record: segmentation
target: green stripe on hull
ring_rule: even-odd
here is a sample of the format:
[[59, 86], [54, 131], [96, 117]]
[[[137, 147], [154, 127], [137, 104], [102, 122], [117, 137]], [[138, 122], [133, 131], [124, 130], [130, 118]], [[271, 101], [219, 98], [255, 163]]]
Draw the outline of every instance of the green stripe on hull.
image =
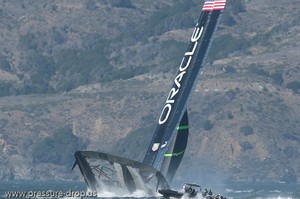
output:
[[189, 129], [189, 126], [178, 126], [177, 125], [176, 130], [182, 130]]
[[169, 154], [164, 154], [164, 157], [171, 157], [183, 155], [184, 151], [181, 151], [183, 152]]

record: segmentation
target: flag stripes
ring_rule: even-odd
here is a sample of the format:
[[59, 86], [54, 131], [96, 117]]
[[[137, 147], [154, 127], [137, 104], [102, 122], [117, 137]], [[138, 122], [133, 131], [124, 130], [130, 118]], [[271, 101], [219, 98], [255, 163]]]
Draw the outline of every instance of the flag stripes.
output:
[[226, 2], [226, 0], [206, 0], [204, 5], [202, 9], [202, 11], [207, 11], [220, 10], [224, 10]]

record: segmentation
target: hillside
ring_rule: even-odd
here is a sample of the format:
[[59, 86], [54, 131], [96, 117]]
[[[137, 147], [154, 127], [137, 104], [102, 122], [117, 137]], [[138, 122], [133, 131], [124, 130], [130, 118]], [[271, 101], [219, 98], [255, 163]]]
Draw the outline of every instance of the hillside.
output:
[[[101, 1], [45, 0], [37, 1], [0, 1], [0, 8], [0, 112], [0, 180], [25, 179], [43, 180], [56, 179], [82, 180], [78, 170], [69, 171], [74, 161], [73, 154], [76, 150], [98, 150], [135, 159], [141, 160], [150, 141], [157, 119], [185, 50], [203, 2], [194, 0], [189, 2], [168, 0], [147, 2], [136, 0], [105, 0]], [[189, 114], [191, 130], [189, 145], [175, 181], [180, 182], [186, 179], [204, 184], [206, 178], [215, 178], [226, 181], [263, 182], [300, 182], [300, 122], [300, 60], [298, 53], [300, 49], [299, 12], [295, 6], [296, 0], [292, 0], [288, 3], [277, 0], [231, 0], [228, 4], [201, 76], [189, 104]], [[186, 175], [184, 168], [189, 168], [191, 175]]]

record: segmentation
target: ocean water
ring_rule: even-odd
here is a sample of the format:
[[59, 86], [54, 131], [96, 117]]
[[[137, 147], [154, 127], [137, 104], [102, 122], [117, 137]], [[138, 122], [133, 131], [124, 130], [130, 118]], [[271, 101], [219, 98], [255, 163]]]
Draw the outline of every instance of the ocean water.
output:
[[[89, 196], [92, 198], [93, 194], [92, 192], [87, 192], [87, 188], [85, 182], [48, 181], [50, 182], [24, 181], [9, 181], [7, 182], [0, 182], [0, 199], [9, 198], [75, 198], [79, 198], [84, 195]], [[300, 184], [286, 184], [282, 183], [271, 184], [249, 183], [232, 183], [228, 184], [218, 184], [214, 187], [208, 187], [215, 191], [214, 195], [219, 193], [225, 196], [229, 199], [300, 199]], [[151, 198], [142, 193], [138, 192], [131, 195], [122, 195], [123, 198]], [[103, 198], [118, 198], [112, 191], [108, 191], [104, 193], [97, 193]], [[158, 196], [153, 198], [163, 198]], [[20, 194], [17, 196], [11, 194]], [[197, 199], [201, 199], [200, 195]]]

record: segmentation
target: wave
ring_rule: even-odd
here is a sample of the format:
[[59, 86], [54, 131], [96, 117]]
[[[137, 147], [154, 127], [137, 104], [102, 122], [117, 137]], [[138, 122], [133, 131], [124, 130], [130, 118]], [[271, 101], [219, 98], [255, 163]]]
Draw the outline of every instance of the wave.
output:
[[228, 193], [234, 192], [234, 190], [232, 189], [226, 189], [224, 190]]
[[281, 193], [281, 191], [277, 190], [272, 190], [269, 192], [274, 193]]
[[249, 193], [253, 192], [253, 189], [249, 189], [251, 190], [240, 190], [232, 191], [235, 193]]
[[254, 198], [257, 199], [294, 199], [291, 197], [284, 197], [278, 196], [276, 197], [269, 197], [265, 198], [264, 196], [264, 198], [262, 197]]

